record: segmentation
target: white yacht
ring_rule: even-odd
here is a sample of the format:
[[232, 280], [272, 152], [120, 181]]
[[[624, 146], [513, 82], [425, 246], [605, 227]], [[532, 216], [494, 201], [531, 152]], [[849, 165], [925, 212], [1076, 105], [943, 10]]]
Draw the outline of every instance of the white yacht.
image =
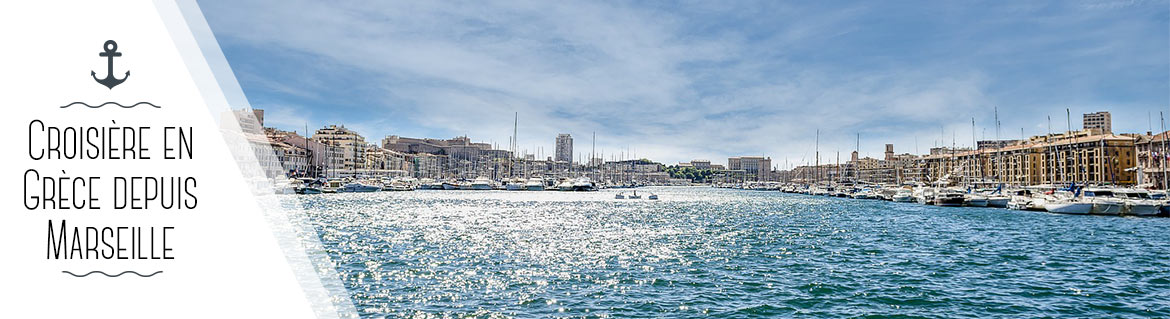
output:
[[344, 187], [345, 183], [339, 179], [328, 179], [322, 189], [322, 193], [335, 193], [344, 192]]
[[815, 186], [810, 188], [810, 193], [811, 195], [822, 196], [828, 195], [830, 194], [827, 189], [824, 188], [820, 186]]
[[964, 193], [960, 191], [952, 189], [943, 189], [936, 194], [934, 198], [934, 205], [938, 206], [949, 207], [956, 207], [964, 205], [965, 198]]
[[915, 201], [920, 204], [927, 205], [933, 205], [936, 191], [934, 188], [924, 187], [920, 187], [914, 191]]
[[982, 195], [977, 194], [973, 193], [964, 194], [964, 200], [963, 204], [966, 206], [979, 207], [986, 207], [989, 205], [988, 198]]
[[393, 179], [383, 183], [382, 191], [412, 191], [416, 188], [409, 182], [404, 180], [397, 179]]
[[869, 189], [862, 189], [852, 194], [851, 197], [855, 199], [876, 199], [878, 198], [874, 191]]
[[474, 190], [491, 190], [493, 189], [492, 185], [491, 180], [485, 177], [477, 177], [471, 182], [469, 189]]
[[417, 189], [422, 190], [428, 190], [443, 189], [441, 182], [438, 182], [433, 179], [428, 178], [424, 178], [419, 181], [419, 185]]
[[572, 182], [571, 191], [596, 191], [597, 189], [596, 185], [587, 177], [582, 177], [577, 179]]
[[545, 190], [544, 183], [542, 179], [537, 177], [533, 177], [528, 179], [524, 186], [525, 190], [530, 191], [541, 191]]
[[1152, 198], [1147, 190], [1141, 189], [1116, 189], [1114, 192], [1115, 197], [1122, 199], [1124, 203], [1122, 214], [1126, 215], [1141, 216], [1153, 216], [1160, 213], [1160, 203]]
[[1032, 198], [1027, 196], [1012, 196], [1008, 203], [1006, 204], [1006, 208], [1014, 210], [1029, 210], [1032, 202]]
[[381, 186], [373, 185], [366, 184], [358, 182], [352, 182], [345, 184], [343, 188], [344, 192], [376, 192], [381, 190]]
[[913, 193], [910, 189], [903, 188], [898, 190], [892, 197], [892, 201], [897, 202], [911, 202], [915, 201]]
[[1074, 198], [1065, 198], [1061, 199], [1057, 199], [1046, 201], [1044, 205], [1045, 210], [1052, 213], [1067, 214], [1074, 214], [1081, 215], [1088, 214], [1095, 207], [1094, 203], [1081, 200]]
[[508, 181], [505, 185], [505, 189], [511, 191], [521, 191], [526, 189], [525, 184], [525, 180], [519, 178], [515, 178]]
[[451, 181], [445, 181], [441, 183], [441, 186], [443, 190], [456, 190], [461, 189], [461, 183], [459, 183]]
[[1118, 198], [1115, 198], [1112, 189], [1104, 188], [1094, 188], [1090, 189], [1085, 189], [1083, 192], [1085, 200], [1090, 202], [1093, 204], [1093, 208], [1090, 213], [1098, 215], [1120, 215], [1125, 205], [1124, 201]]
[[1006, 208], [1008, 204], [1012, 198], [1009, 196], [1000, 194], [987, 195], [987, 206], [991, 207]]
[[560, 182], [560, 183], [556, 184], [555, 188], [560, 191], [572, 191], [573, 189], [573, 183], [571, 180], [565, 179]]

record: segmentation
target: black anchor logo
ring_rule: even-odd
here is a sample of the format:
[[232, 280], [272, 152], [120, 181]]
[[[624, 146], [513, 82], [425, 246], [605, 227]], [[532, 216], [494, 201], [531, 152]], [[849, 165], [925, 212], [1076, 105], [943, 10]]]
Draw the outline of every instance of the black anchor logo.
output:
[[104, 52], [99, 53], [99, 56], [107, 57], [108, 61], [108, 67], [107, 76], [103, 79], [98, 79], [95, 72], [91, 70], [91, 75], [96, 81], [112, 90], [112, 88], [124, 82], [131, 73], [127, 70], [123, 79], [118, 79], [113, 76], [113, 59], [122, 55], [122, 53], [117, 51], [117, 43], [112, 40], [108, 40], [103, 44]]

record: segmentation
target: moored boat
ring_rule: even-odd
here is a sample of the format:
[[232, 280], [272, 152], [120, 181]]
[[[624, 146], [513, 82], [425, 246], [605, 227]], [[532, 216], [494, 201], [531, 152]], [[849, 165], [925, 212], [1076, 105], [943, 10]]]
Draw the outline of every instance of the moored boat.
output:
[[934, 201], [934, 205], [938, 206], [947, 207], [955, 207], [962, 206], [965, 201], [965, 197], [963, 193], [956, 190], [945, 189], [936, 194]]
[[528, 179], [524, 186], [525, 190], [530, 191], [541, 191], [545, 190], [544, 181], [540, 178], [534, 177]]
[[981, 207], [986, 207], [989, 205], [987, 197], [977, 194], [969, 193], [964, 195], [964, 206]]
[[466, 189], [477, 190], [491, 190], [493, 189], [492, 185], [491, 180], [485, 177], [477, 177], [472, 181], [468, 183], [469, 187]]
[[1090, 213], [1094, 206], [1093, 203], [1072, 199], [1063, 199], [1061, 200], [1047, 201], [1044, 205], [1046, 211], [1053, 213], [1064, 214], [1073, 214], [1082, 215]]

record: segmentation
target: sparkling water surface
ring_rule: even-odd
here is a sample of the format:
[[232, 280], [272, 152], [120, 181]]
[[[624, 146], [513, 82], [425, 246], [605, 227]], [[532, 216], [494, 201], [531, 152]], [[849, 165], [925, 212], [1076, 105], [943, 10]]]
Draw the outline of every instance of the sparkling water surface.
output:
[[301, 195], [308, 214], [362, 318], [433, 317], [747, 318], [766, 317], [902, 317], [907, 318], [1170, 317], [1170, 219], [1059, 215], [989, 208], [953, 208], [770, 192], [692, 187], [639, 188], [639, 194], [658, 193], [662, 200], [614, 200], [617, 190], [582, 193], [503, 191], [426, 191]]

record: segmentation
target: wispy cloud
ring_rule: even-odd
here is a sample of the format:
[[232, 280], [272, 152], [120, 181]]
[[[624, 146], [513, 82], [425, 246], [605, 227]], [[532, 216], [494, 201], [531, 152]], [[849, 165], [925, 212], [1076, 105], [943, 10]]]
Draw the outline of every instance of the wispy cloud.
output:
[[1145, 131], [1147, 110], [1166, 109], [1170, 90], [1167, 2], [1081, 3], [898, 3], [894, 4], [653, 2], [344, 2], [244, 2], [202, 3], [206, 15], [252, 103], [270, 109], [270, 123], [305, 121], [314, 126], [336, 122], [358, 127], [373, 141], [387, 134], [440, 137], [467, 134], [475, 139], [507, 144], [514, 112], [520, 112], [521, 149], [543, 148], [548, 154], [556, 132], [573, 132], [580, 150], [587, 148], [590, 132], [597, 132], [597, 146], [609, 153], [637, 148], [638, 155], [669, 162], [701, 158], [723, 161], [727, 156], [753, 154], [809, 161], [814, 131], [821, 129], [823, 150], [852, 149], [856, 133], [862, 133], [862, 153], [877, 155], [886, 141], [903, 146], [898, 151], [911, 151], [916, 139], [923, 149], [958, 134], [959, 144], [970, 144], [972, 117], [981, 128], [994, 127], [991, 109], [998, 105], [1006, 132], [1034, 125], [1070, 106], [1077, 112], [1112, 109], [1118, 129]]

